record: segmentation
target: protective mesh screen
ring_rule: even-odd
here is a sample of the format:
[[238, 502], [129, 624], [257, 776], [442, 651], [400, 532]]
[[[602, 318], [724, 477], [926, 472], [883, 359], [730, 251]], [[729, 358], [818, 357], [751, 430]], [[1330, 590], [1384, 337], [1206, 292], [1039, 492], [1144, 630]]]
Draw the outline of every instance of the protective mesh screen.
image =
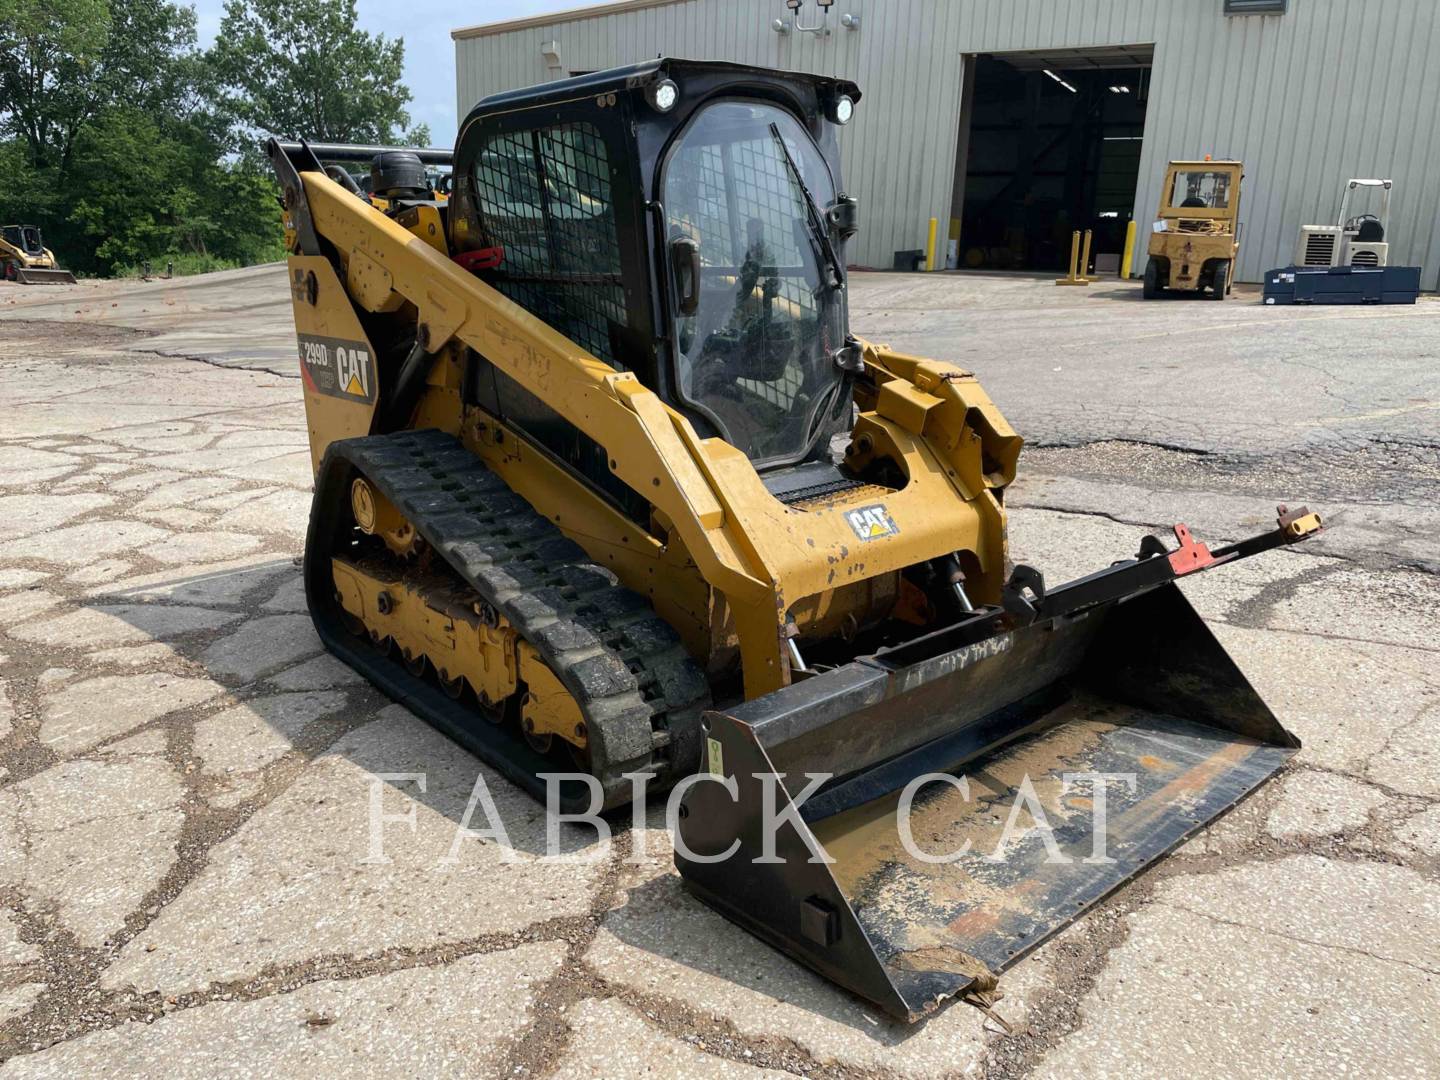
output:
[[501, 292], [603, 361], [622, 368], [612, 349], [610, 326], [627, 322], [619, 245], [606, 147], [597, 129], [589, 124], [577, 123], [496, 135], [486, 142], [475, 168], [476, 195], [482, 226], [491, 245], [504, 248], [504, 262], [486, 278]]

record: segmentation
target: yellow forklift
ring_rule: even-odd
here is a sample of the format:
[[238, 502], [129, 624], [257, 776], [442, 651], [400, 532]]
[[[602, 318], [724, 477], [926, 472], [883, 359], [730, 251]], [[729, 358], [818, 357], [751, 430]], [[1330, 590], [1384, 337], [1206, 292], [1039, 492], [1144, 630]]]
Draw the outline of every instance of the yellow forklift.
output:
[[1162, 187], [1161, 205], [1150, 236], [1143, 288], [1144, 299], [1155, 299], [1169, 290], [1195, 292], [1207, 290], [1209, 299], [1223, 300], [1231, 288], [1239, 237], [1238, 222], [1243, 164], [1233, 160], [1207, 160], [1199, 161], [1170, 161]]

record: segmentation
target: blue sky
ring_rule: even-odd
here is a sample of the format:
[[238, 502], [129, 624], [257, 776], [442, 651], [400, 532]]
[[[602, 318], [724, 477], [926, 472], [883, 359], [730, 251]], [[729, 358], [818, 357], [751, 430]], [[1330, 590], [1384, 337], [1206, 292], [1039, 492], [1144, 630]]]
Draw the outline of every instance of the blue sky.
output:
[[[449, 34], [456, 27], [506, 20], [552, 11], [589, 6], [596, 0], [471, 0], [459, 3], [436, 0], [358, 0], [359, 24], [365, 30], [405, 39], [405, 77], [414, 97], [410, 109], [413, 121], [429, 124], [435, 145], [450, 146], [456, 129], [454, 51]], [[218, 30], [223, 13], [224, 0], [178, 0], [196, 8], [202, 44], [209, 45]]]

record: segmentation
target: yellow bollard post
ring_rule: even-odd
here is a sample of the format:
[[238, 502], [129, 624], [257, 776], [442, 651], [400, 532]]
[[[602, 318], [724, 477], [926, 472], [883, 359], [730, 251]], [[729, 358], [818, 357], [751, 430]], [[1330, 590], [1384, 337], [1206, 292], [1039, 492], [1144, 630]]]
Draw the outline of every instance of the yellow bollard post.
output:
[[1131, 277], [1133, 266], [1133, 253], [1137, 230], [1137, 222], [1132, 219], [1127, 225], [1121, 264], [1118, 276], [1123, 280], [1127, 280]]
[[937, 246], [938, 218], [932, 217], [929, 221], [926, 267], [926, 271], [933, 271], [938, 268], [936, 264]]
[[[1081, 262], [1080, 252], [1081, 238], [1081, 232], [1077, 230], [1072, 233], [1072, 242], [1068, 276], [1061, 278], [1055, 279], [1055, 284], [1065, 286], [1089, 286], [1090, 280], [1082, 273], [1085, 263]], [[1088, 263], [1089, 232], [1087, 231], [1085, 241], [1086, 257]]]
[[1092, 230], [1084, 230], [1083, 250], [1078, 271], [1079, 276], [1088, 282], [1098, 279], [1090, 275], [1089, 270], [1092, 240]]

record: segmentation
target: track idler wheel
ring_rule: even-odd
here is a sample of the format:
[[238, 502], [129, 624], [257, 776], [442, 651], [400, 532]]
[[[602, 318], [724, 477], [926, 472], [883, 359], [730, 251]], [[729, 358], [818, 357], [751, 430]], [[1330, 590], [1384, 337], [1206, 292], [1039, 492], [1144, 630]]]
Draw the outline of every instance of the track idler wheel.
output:
[[497, 726], [505, 723], [507, 719], [506, 702], [492, 702], [477, 696], [479, 711], [483, 718]]
[[[528, 717], [522, 717], [521, 725], [525, 740], [532, 749], [541, 754], [548, 754], [554, 745], [554, 735], [550, 732], [537, 732], [534, 720]], [[528, 693], [522, 699], [522, 706], [530, 701]]]
[[444, 692], [452, 699], [458, 701], [463, 697], [465, 689], [465, 680], [463, 676], [450, 677], [448, 671], [442, 668], [437, 670], [437, 677]]

